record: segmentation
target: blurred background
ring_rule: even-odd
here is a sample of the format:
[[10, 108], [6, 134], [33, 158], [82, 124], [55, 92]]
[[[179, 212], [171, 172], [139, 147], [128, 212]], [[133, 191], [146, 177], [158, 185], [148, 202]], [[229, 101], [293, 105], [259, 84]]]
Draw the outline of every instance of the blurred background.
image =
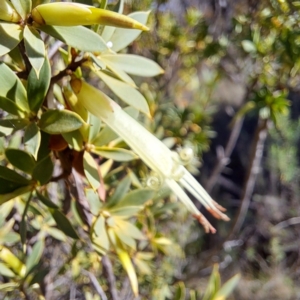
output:
[[[180, 146], [189, 141], [196, 150], [199, 160], [197, 177], [213, 198], [226, 208], [231, 221], [226, 223], [208, 218], [219, 231], [214, 235], [206, 235], [198, 224], [178, 212], [160, 223], [162, 230], [184, 250], [174, 255], [175, 251], [157, 261], [157, 270], [155, 274], [157, 299], [167, 299], [168, 291], [167, 286], [182, 281], [187, 289], [202, 290], [206, 285], [214, 264], [218, 262], [222, 279], [226, 280], [236, 273], [241, 273], [241, 279], [230, 299], [300, 299], [300, 262], [299, 143], [299, 69], [300, 65], [299, 2], [279, 0], [252, 1], [216, 0], [182, 0], [158, 1], [127, 1], [127, 11], [146, 10], [151, 9], [151, 34], [145, 34], [129, 48], [129, 52], [144, 55], [158, 62], [166, 70], [163, 76], [141, 82], [140, 88], [150, 104], [155, 123], [149, 125], [159, 137], [174, 137]], [[162, 294], [165, 286], [166, 296]]]

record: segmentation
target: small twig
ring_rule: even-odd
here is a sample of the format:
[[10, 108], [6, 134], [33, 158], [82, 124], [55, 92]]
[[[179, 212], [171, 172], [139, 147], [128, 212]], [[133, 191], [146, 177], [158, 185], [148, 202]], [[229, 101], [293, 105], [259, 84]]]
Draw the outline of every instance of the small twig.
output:
[[52, 85], [63, 78], [64, 77], [68, 75], [70, 75], [74, 72], [75, 72], [77, 68], [81, 66], [81, 65], [87, 61], [89, 59], [84, 57], [78, 61], [72, 61], [65, 69], [61, 71], [56, 75], [51, 78], [51, 80], [50, 84]]
[[224, 151], [223, 157], [219, 157], [218, 161], [217, 162], [205, 187], [208, 193], [210, 193], [218, 180], [231, 155], [234, 148], [236, 144], [238, 138], [240, 134], [244, 119], [243, 117], [237, 119], [232, 130], [227, 144]]
[[90, 279], [90, 280], [99, 296], [100, 296], [102, 300], [106, 300], [108, 299], [101, 286], [95, 276], [95, 275], [90, 272], [86, 272]]
[[259, 119], [259, 123], [256, 129], [251, 151], [250, 158], [250, 164], [246, 176], [241, 202], [240, 208], [239, 210], [233, 226], [226, 240], [231, 239], [240, 229], [245, 219], [249, 206], [250, 202], [257, 176], [259, 172], [265, 142], [267, 135], [268, 128], [268, 124], [269, 120], [267, 119]]
[[106, 255], [102, 257], [102, 259], [103, 273], [107, 281], [110, 293], [112, 300], [120, 300], [119, 294], [116, 288], [116, 280], [113, 271], [112, 264], [108, 256]]
[[300, 217], [295, 217], [291, 218], [287, 220], [283, 221], [279, 223], [274, 226], [274, 229], [279, 230], [280, 230], [287, 227], [292, 225], [296, 225], [300, 224]]

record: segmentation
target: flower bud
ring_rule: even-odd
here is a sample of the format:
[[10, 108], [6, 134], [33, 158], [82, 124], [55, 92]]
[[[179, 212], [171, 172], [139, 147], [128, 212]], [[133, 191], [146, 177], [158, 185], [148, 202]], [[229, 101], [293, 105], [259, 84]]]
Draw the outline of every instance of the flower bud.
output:
[[131, 18], [121, 14], [114, 12], [82, 4], [77, 3], [63, 2], [53, 2], [55, 3], [50, 3], [39, 5], [33, 9], [31, 14], [33, 19], [37, 24], [42, 25], [70, 26], [98, 24], [103, 25], [126, 28], [137, 29], [146, 31], [149, 30], [146, 26]]

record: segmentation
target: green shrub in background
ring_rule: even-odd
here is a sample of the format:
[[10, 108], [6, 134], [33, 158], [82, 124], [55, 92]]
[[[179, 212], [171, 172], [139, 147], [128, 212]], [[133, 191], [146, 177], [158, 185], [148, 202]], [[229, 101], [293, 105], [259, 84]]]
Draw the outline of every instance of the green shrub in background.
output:
[[[181, 147], [177, 153], [167, 148], [174, 145], [174, 140], [170, 139], [162, 142], [138, 122], [138, 118], [149, 124], [151, 117], [149, 106], [130, 75], [147, 77], [156, 76], [164, 72], [158, 64], [141, 56], [119, 53], [136, 39], [146, 27], [149, 12], [134, 12], [127, 17], [122, 14], [124, 4], [121, 0], [116, 8], [119, 13], [106, 10], [106, 0], [94, 6], [91, 0], [84, 4], [65, 2], [0, 0], [0, 98], [1, 116], [0, 217], [1, 227], [0, 272], [3, 280], [0, 289], [7, 299], [57, 299], [61, 297], [77, 298], [76, 292], [87, 299], [107, 298], [106, 292], [114, 299], [138, 296], [139, 280], [142, 286], [148, 280], [136, 275], [136, 269], [141, 274], [152, 276], [151, 263], [154, 258], [170, 252], [173, 246], [170, 240], [156, 229], [156, 219], [164, 218], [176, 206], [182, 214], [182, 208], [167, 200], [171, 190], [184, 203], [187, 209], [204, 227], [205, 231], [214, 233], [215, 229], [198, 210], [182, 188], [188, 190], [214, 216], [219, 219], [228, 220], [223, 208], [215, 202], [210, 197], [184, 166], [192, 163], [194, 158], [193, 147]], [[228, 295], [236, 281], [236, 277], [220, 288], [219, 283], [208, 289], [204, 299], [222, 299]], [[109, 97], [108, 93], [129, 105], [123, 108]], [[179, 285], [176, 298], [182, 299], [183, 286]], [[139, 157], [150, 168], [151, 172], [137, 161]], [[123, 268], [126, 272], [130, 281], [115, 278], [123, 278]], [[103, 83], [111, 92], [102, 93]], [[158, 289], [158, 297], [163, 298], [163, 289]], [[151, 288], [143, 294], [148, 299]], [[219, 276], [215, 269], [213, 277]], [[164, 297], [174, 297], [170, 293]]]

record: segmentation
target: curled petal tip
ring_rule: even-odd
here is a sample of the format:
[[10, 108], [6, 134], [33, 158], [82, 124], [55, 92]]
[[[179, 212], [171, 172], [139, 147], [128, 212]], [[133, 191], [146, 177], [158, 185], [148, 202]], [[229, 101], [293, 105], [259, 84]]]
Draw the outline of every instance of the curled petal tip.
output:
[[193, 217], [203, 226], [206, 233], [212, 232], [210, 233], [214, 234], [216, 233], [216, 230], [209, 222], [201, 213], [197, 214], [194, 214]]
[[229, 221], [230, 219], [229, 217], [220, 211], [218, 210], [220, 209], [214, 208], [216, 209], [207, 208], [207, 211], [217, 219], [221, 219], [225, 221]]
[[222, 212], [226, 212], [227, 210], [227, 209], [217, 203], [216, 201], [212, 200], [216, 208]]

